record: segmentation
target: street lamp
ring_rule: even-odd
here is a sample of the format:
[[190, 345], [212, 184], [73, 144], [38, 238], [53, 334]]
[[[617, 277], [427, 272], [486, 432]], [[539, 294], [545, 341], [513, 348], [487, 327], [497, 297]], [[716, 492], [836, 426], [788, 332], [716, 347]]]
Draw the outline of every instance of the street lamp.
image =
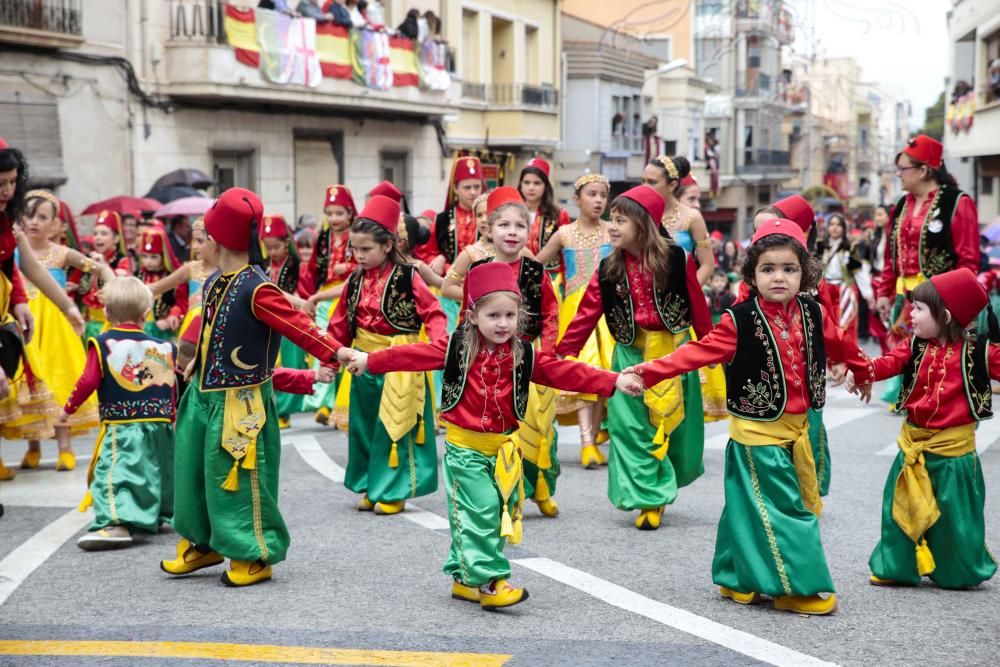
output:
[[645, 76], [644, 82], [656, 77], [663, 75], [675, 70], [687, 66], [688, 62], [685, 58], [680, 58], [668, 62], [659, 64], [655, 70]]

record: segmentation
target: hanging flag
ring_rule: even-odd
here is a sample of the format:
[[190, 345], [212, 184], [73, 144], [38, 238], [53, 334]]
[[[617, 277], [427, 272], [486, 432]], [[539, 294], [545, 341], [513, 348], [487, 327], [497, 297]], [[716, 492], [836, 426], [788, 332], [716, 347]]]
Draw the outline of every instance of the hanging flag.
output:
[[421, 87], [436, 91], [447, 91], [451, 84], [451, 78], [446, 68], [447, 44], [427, 38], [423, 43], [420, 50]]
[[372, 89], [381, 90], [387, 90], [393, 87], [393, 72], [391, 67], [390, 56], [389, 40], [386, 34], [366, 29], [352, 31], [351, 40], [353, 49], [351, 49], [354, 78], [355, 82]]
[[276, 83], [302, 85], [310, 87], [317, 87], [323, 78], [316, 49], [316, 21], [310, 18], [292, 18], [283, 13], [259, 9], [256, 13], [256, 29], [261, 58], [260, 69], [264, 78]]
[[390, 60], [393, 77], [393, 86], [397, 87], [420, 86], [420, 69], [417, 54], [414, 48], [414, 42], [410, 39], [398, 37], [393, 37], [388, 39], [390, 50]]
[[316, 31], [316, 45], [321, 70], [324, 77], [340, 79], [352, 79], [352, 68], [350, 54], [350, 34], [347, 28], [330, 23], [317, 24]]
[[259, 67], [260, 58], [255, 25], [255, 13], [253, 9], [240, 9], [228, 3], [225, 8], [224, 28], [228, 44], [234, 48], [235, 57], [237, 61], [254, 68]]

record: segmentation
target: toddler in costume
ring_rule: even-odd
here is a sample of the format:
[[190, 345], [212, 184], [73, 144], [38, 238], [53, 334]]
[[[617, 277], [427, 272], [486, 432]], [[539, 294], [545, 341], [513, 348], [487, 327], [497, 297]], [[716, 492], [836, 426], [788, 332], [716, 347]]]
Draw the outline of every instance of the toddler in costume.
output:
[[456, 599], [479, 603], [486, 610], [514, 605], [528, 598], [527, 590], [509, 584], [510, 566], [502, 551], [507, 540], [518, 544], [521, 539], [521, 517], [524, 494], [520, 453], [513, 436], [527, 409], [529, 384], [533, 382], [571, 391], [590, 391], [606, 397], [618, 389], [636, 394], [640, 384], [635, 376], [621, 376], [576, 362], [560, 360], [525, 345], [517, 336], [522, 300], [516, 277], [505, 262], [493, 262], [474, 267], [467, 276], [468, 310], [460, 327], [451, 335], [446, 353], [438, 346], [422, 343], [390, 348], [369, 354], [355, 350], [348, 369], [353, 373], [444, 369], [444, 381], [441, 420], [446, 427], [446, 449], [444, 465], [452, 543], [444, 571], [454, 579], [451, 592]]
[[105, 311], [110, 327], [107, 331], [89, 339], [85, 368], [59, 419], [64, 425], [93, 392], [97, 391], [101, 426], [88, 473], [89, 489], [79, 509], [94, 505], [94, 519], [89, 532], [78, 540], [78, 546], [86, 551], [130, 547], [135, 532], [156, 534], [160, 523], [169, 521], [172, 515], [174, 430], [176, 397], [175, 378], [176, 347], [144, 333], [143, 328], [152, 306], [152, 295], [137, 277], [115, 277], [105, 287]]

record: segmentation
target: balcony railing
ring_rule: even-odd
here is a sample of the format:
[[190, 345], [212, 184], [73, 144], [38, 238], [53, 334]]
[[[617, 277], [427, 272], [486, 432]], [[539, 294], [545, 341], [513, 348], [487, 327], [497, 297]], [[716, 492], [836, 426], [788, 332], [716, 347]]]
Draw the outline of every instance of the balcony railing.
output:
[[486, 84], [479, 83], [463, 82], [462, 85], [462, 95], [464, 99], [485, 102], [487, 101], [487, 88]]
[[82, 0], [0, 0], [0, 40], [42, 46], [73, 46], [82, 42]]
[[225, 0], [170, 0], [170, 37], [174, 40], [184, 40], [225, 43], [226, 37], [224, 28]]
[[462, 87], [462, 94], [465, 99], [499, 105], [536, 108], [540, 110], [553, 111], [557, 109], [559, 101], [558, 91], [553, 88], [533, 86], [521, 84], [487, 84], [463, 82]]
[[738, 171], [745, 173], [762, 173], [786, 171], [790, 168], [790, 153], [787, 151], [781, 151], [765, 149], [750, 149], [744, 151], [744, 165], [738, 167]]

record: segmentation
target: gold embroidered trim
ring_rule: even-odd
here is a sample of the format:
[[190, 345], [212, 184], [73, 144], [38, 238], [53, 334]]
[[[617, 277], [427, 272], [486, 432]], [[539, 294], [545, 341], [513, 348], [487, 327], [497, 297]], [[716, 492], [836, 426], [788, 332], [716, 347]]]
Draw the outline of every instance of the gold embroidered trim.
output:
[[468, 571], [464, 557], [464, 549], [462, 543], [462, 529], [458, 506], [455, 496], [457, 492], [458, 482], [458, 478], [454, 479], [450, 490], [449, 497], [454, 528], [452, 532], [452, 540], [457, 543], [456, 553], [458, 554], [459, 565], [462, 575], [462, 584], [469, 581]]
[[253, 524], [254, 534], [261, 552], [261, 560], [267, 561], [269, 554], [263, 535], [262, 524], [262, 516], [259, 485], [258, 468], [248, 470], [250, 474], [252, 502]]
[[747, 460], [752, 482], [752, 488], [759, 515], [763, 524], [772, 556], [775, 562], [777, 572], [781, 582], [783, 592], [787, 595], [793, 594], [778, 546], [771, 521], [761, 494], [759, 480], [752, 455], [749, 447], [740, 445], [744, 450]]
[[114, 494], [113, 479], [113, 474], [117, 461], [117, 454], [116, 427], [112, 424], [111, 431], [111, 465], [107, 473], [108, 499], [110, 512], [113, 523], [117, 525], [119, 521], [119, 517], [116, 506]]
[[[417, 483], [414, 456], [414, 448], [415, 432], [407, 438], [409, 461], [409, 468], [411, 492], [410, 497], [416, 497]], [[424, 426], [423, 422], [418, 420], [417, 428], [423, 428]]]

